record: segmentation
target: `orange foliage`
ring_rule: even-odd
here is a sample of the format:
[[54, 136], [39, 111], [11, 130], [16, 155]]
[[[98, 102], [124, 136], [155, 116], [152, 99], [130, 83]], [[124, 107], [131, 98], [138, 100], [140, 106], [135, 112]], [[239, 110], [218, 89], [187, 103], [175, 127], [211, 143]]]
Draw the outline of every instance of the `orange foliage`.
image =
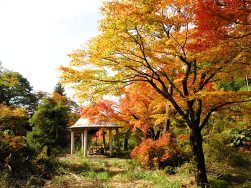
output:
[[[134, 130], [141, 130], [145, 137], [149, 137], [149, 133], [150, 129], [154, 128], [156, 130], [162, 130], [165, 123], [167, 117], [166, 112], [167, 101], [151, 87], [149, 83], [142, 82], [132, 84], [125, 89], [123, 98], [119, 102], [118, 108], [120, 111], [120, 117]], [[150, 134], [152, 139], [155, 137], [155, 132], [151, 132]]]
[[175, 157], [178, 153], [177, 147], [175, 142], [175, 138], [172, 138], [170, 133], [166, 133], [161, 137], [157, 140], [147, 139], [142, 141], [139, 145], [135, 147], [131, 153], [131, 157], [133, 158], [137, 158], [143, 166], [154, 167], [159, 166], [161, 162], [165, 162], [167, 160]]
[[149, 84], [144, 82], [141, 82], [136, 84], [132, 84], [124, 89], [123, 96], [118, 102], [103, 100], [91, 106], [85, 107], [81, 107], [79, 111], [82, 117], [87, 118], [93, 123], [98, 123], [102, 124], [111, 123], [116, 123], [131, 128], [135, 131], [135, 130], [139, 130], [146, 136], [149, 129], [160, 125], [155, 125], [156, 118], [151, 117], [156, 113], [165, 114], [166, 106], [166, 100], [155, 91]]
[[[26, 144], [25, 137], [21, 136], [18, 136], [6, 134], [7, 135], [3, 134], [5, 135], [0, 135], [1, 144], [2, 146], [1, 145], [1, 150], [9, 150], [16, 151], [26, 146]], [[4, 147], [5, 145], [6, 147], [6, 148]]]
[[251, 10], [251, 0], [244, 1], [238, 0], [198, 0], [194, 7], [197, 21], [198, 34], [202, 36], [203, 34], [205, 44], [208, 45], [208, 42], [216, 42], [221, 39], [228, 37], [232, 37], [236, 38], [241, 37], [241, 38], [247, 36], [251, 34], [250, 32], [251, 28], [250, 26]]
[[117, 116], [116, 115], [114, 107], [115, 103], [112, 101], [107, 100], [103, 100], [98, 103], [95, 104], [90, 107], [81, 107], [79, 110], [80, 113], [82, 117], [87, 118], [93, 123], [97, 123], [104, 124], [109, 123], [113, 120], [111, 119]]
[[67, 102], [68, 101], [67, 97], [60, 94], [56, 92], [54, 92], [53, 91], [52, 96], [51, 98], [56, 102], [61, 102], [59, 101], [63, 102]]

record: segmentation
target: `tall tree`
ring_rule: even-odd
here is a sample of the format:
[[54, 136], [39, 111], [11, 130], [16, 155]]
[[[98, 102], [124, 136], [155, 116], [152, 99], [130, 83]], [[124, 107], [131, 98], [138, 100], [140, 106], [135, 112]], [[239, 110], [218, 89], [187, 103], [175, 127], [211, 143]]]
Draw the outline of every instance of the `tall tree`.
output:
[[66, 102], [66, 97], [62, 96], [57, 93], [53, 93], [51, 97], [43, 99], [43, 101], [39, 104], [37, 109], [29, 121], [32, 125], [32, 131], [28, 133], [27, 139], [30, 146], [36, 149], [40, 149], [46, 146], [51, 148], [58, 147], [64, 147], [67, 143], [67, 133], [68, 133], [67, 129], [69, 122], [70, 113], [70, 109]]
[[17, 135], [26, 135], [25, 129], [28, 130], [31, 128], [28, 122], [30, 115], [34, 112], [37, 105], [38, 100], [37, 96], [33, 91], [31, 86], [27, 79], [20, 74], [6, 69], [0, 65], [0, 107], [1, 111], [0, 120], [0, 130], [9, 130], [13, 131]]
[[[226, 109], [231, 105], [248, 101], [250, 93], [246, 91], [240, 91], [236, 92], [218, 89], [218, 82], [229, 82], [242, 76], [250, 71], [250, 53], [246, 50], [250, 48], [250, 36], [233, 40], [222, 39], [210, 47], [197, 49], [197, 45], [202, 44], [198, 42], [196, 13], [194, 7], [198, 1], [193, 2], [186, 0], [176, 0], [170, 1], [150, 0], [146, 1], [138, 0], [129, 1], [125, 0], [119, 1], [110, 1], [104, 4], [102, 8], [103, 19], [100, 23], [100, 28], [101, 34], [91, 40], [87, 47], [76, 51], [70, 55], [72, 61], [69, 67], [61, 67], [63, 80], [66, 83], [71, 83], [76, 91], [78, 97], [88, 100], [97, 100], [108, 94], [119, 94], [122, 88], [136, 82], [147, 82], [161, 95], [166, 99], [183, 119], [190, 130], [190, 143], [196, 168], [196, 181], [198, 185], [204, 186], [208, 183], [202, 146], [202, 131], [207, 125], [212, 114], [218, 111]], [[201, 41], [205, 41], [201, 35]]]
[[29, 81], [20, 74], [16, 72], [8, 71], [10, 70], [2, 69], [4, 70], [0, 72], [0, 103], [3, 103], [7, 105], [11, 105], [17, 107], [25, 108], [29, 114], [31, 114], [35, 111], [37, 104], [38, 100], [35, 93], [34, 93], [32, 88], [30, 85]]

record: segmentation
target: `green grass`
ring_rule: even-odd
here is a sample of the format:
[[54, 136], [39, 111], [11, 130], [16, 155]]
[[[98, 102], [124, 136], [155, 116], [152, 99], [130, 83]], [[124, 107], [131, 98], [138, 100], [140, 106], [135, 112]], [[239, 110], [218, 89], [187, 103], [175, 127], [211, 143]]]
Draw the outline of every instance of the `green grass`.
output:
[[145, 180], [152, 181], [156, 187], [165, 187], [169, 188], [174, 187], [181, 187], [181, 183], [179, 182], [175, 182], [168, 180], [168, 178], [166, 174], [162, 171], [154, 170], [156, 171], [151, 171], [139, 170], [141, 171], [134, 172], [130, 172], [130, 178], [134, 179], [135, 180], [141, 179]]
[[80, 174], [86, 178], [91, 180], [96, 179], [97, 181], [108, 182], [112, 176], [110, 172], [104, 171], [98, 171], [100, 172], [89, 170], [91, 171], [83, 172]]
[[[68, 187], [72, 186], [79, 187], [94, 187], [103, 188], [124, 187], [131, 188], [140, 187], [163, 188], [180, 188], [183, 184], [188, 188], [196, 187], [192, 170], [193, 166], [189, 163], [185, 163], [180, 167], [174, 168], [175, 174], [168, 175], [168, 169], [148, 169], [142, 168], [137, 161], [128, 159], [110, 158], [84, 158], [80, 155], [67, 155], [67, 156], [59, 158], [54, 175], [50, 181], [49, 187]], [[208, 177], [211, 188], [223, 188], [227, 187], [240, 188], [249, 188], [251, 183], [249, 178], [250, 173], [249, 170], [242, 167], [234, 168], [228, 168], [224, 165], [224, 173], [219, 172], [220, 164], [214, 162], [214, 169], [211, 165], [207, 165], [211, 168], [208, 172]]]
[[104, 158], [100, 159], [96, 158], [91, 158], [84, 159], [80, 156], [75, 155], [68, 158], [61, 159], [61, 165], [58, 170], [59, 175], [54, 177], [52, 180], [52, 185], [63, 186], [68, 186], [67, 182], [72, 181], [72, 173], [76, 179], [75, 185], [80, 182], [91, 183], [95, 187], [114, 187], [118, 184], [121, 186], [126, 185], [126, 187], [134, 187], [136, 186], [141, 187], [166, 188], [176, 188], [181, 187], [181, 183], [176, 180], [174, 181], [167, 177], [169, 176], [161, 170], [149, 170], [143, 169], [140, 165], [135, 162], [128, 159], [108, 158]]

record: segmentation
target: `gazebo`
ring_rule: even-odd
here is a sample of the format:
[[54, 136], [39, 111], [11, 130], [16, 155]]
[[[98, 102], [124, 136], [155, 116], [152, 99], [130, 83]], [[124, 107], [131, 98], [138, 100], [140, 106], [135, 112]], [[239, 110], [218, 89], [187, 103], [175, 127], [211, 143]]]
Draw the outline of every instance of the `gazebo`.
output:
[[111, 157], [113, 153], [112, 142], [112, 131], [115, 130], [117, 138], [118, 138], [119, 132], [119, 128], [121, 128], [122, 127], [115, 124], [91, 124], [88, 119], [84, 118], [80, 118], [75, 124], [69, 127], [71, 134], [71, 154], [73, 154], [75, 149], [75, 137], [74, 139], [75, 134], [80, 132], [81, 136], [81, 149], [83, 150], [84, 156], [85, 157], [87, 157], [87, 148], [88, 142], [87, 144], [88, 131], [97, 131], [101, 129], [102, 128], [108, 129], [109, 137], [109, 153]]

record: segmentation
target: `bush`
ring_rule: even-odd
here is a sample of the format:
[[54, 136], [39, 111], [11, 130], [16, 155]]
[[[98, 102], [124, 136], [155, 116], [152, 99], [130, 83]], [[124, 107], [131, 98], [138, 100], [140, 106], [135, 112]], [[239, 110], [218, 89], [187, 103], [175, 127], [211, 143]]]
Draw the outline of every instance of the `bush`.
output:
[[26, 141], [24, 137], [20, 136], [11, 135], [7, 134], [1, 134], [0, 137], [0, 169], [4, 167], [5, 166], [9, 166], [10, 169], [12, 165], [15, 161], [16, 160], [22, 160], [27, 156], [24, 156], [24, 152], [26, 151]]
[[139, 145], [135, 147], [131, 153], [131, 157], [137, 159], [142, 165], [150, 168], [155, 167], [159, 167], [163, 164], [167, 164], [166, 162], [171, 159], [175, 159], [178, 155], [179, 153], [176, 148], [177, 148], [175, 142], [175, 138], [172, 138], [170, 133], [167, 133], [161, 137], [157, 140], [147, 139], [142, 141]]
[[230, 145], [234, 146], [239, 147], [243, 146], [249, 148], [250, 150], [251, 144], [251, 128], [246, 128], [248, 129], [237, 129], [233, 130], [231, 134], [232, 138]]
[[57, 169], [58, 164], [53, 157], [47, 155], [48, 151], [48, 147], [44, 147], [40, 153], [36, 154], [36, 152], [27, 146], [25, 137], [18, 136], [6, 134], [1, 134], [0, 137], [0, 187], [23, 187], [27, 185], [42, 186], [46, 179], [50, 179], [52, 175]]
[[237, 149], [239, 148], [232, 147], [228, 144], [230, 139], [229, 135], [225, 135], [221, 133], [216, 133], [218, 134], [211, 135], [208, 139], [207, 137], [207, 141], [204, 146], [205, 153], [205, 157], [208, 164], [207, 163], [208, 168], [214, 171], [224, 171], [225, 168], [229, 166], [236, 167], [242, 166], [245, 167], [249, 162], [248, 156], [242, 153]]

